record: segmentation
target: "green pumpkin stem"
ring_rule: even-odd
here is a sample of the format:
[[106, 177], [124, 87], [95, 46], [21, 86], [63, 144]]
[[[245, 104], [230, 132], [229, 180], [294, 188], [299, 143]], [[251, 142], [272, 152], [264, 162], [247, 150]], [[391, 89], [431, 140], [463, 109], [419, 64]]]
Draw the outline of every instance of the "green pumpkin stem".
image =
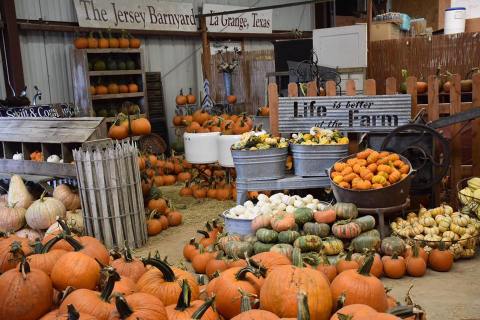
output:
[[358, 273], [365, 276], [369, 276], [374, 260], [374, 256], [372, 255], [370, 255], [365, 258], [365, 261], [362, 266], [358, 269]]
[[213, 229], [210, 223], [210, 222], [207, 221], [205, 225], [206, 228], [208, 232], [214, 231], [213, 230]]
[[40, 252], [38, 253], [42, 253], [44, 254], [50, 251], [53, 246], [59, 241], [63, 238], [61, 234], [59, 235], [57, 235], [51, 239], [44, 245], [42, 247]]
[[125, 261], [130, 262], [134, 261], [133, 260], [133, 258], [131, 250], [127, 243], [125, 243], [124, 253], [124, 257]]
[[352, 248], [349, 248], [347, 252], [347, 254], [345, 258], [345, 261], [350, 261], [352, 260], [352, 256], [353, 252]]
[[66, 235], [70, 235], [72, 234], [70, 229], [64, 220], [60, 218], [57, 218], [57, 222], [61, 227], [63, 231]]
[[180, 294], [176, 305], [175, 310], [184, 311], [190, 307], [191, 297], [191, 292], [190, 287], [188, 284], [187, 280], [183, 279], [181, 286], [182, 289]]
[[335, 307], [335, 310], [339, 310], [343, 308], [345, 303], [346, 297], [346, 296], [345, 292], [342, 292], [340, 296], [337, 299]]
[[440, 251], [444, 251], [446, 248], [445, 243], [444, 241], [440, 241], [439, 244], [438, 248]]
[[215, 296], [211, 296], [213, 297], [207, 299], [192, 315], [191, 318], [195, 320], [201, 319], [207, 310], [213, 306], [215, 300]]
[[419, 257], [419, 249], [418, 244], [414, 244], [414, 245], [412, 249], [413, 257], [415, 257], [415, 258]]
[[240, 288], [238, 288], [239, 293], [240, 291], [241, 297], [241, 302], [240, 309], [241, 313], [246, 312], [252, 310], [250, 297], [251, 298], [255, 296], [245, 291]]
[[391, 259], [395, 259], [393, 260], [398, 259], [398, 253], [395, 251], [394, 251], [391, 257]]
[[129, 316], [133, 314], [133, 311], [128, 304], [124, 296], [120, 295], [117, 295], [115, 298], [115, 305], [118, 312], [120, 316], [120, 319], [125, 319], [129, 317]]
[[77, 240], [71, 236], [67, 235], [65, 236], [64, 236], [66, 241], [73, 247], [74, 251], [79, 251], [85, 248], [84, 247], [78, 240]]
[[251, 273], [258, 278], [259, 277], [258, 270], [257, 270], [251, 266], [247, 266], [239, 270], [235, 276], [235, 279], [238, 280], [246, 280], [246, 275], [249, 273]]
[[348, 315], [337, 313], [338, 319], [341, 320], [352, 320], [353, 318], [353, 316], [352, 315]]
[[37, 240], [30, 246], [33, 248], [33, 253], [35, 254], [39, 254], [43, 253], [43, 247], [44, 247], [42, 243], [39, 239], [35, 239]]
[[297, 296], [298, 304], [297, 308], [298, 308], [297, 316], [297, 320], [310, 320], [310, 316], [308, 303], [308, 299], [305, 293], [301, 292], [299, 292]]
[[115, 282], [120, 280], [120, 275], [116, 272], [114, 268], [109, 268], [108, 271], [108, 276], [106, 284], [101, 292], [100, 298], [105, 302], [109, 302], [110, 297], [113, 291], [115, 284]]
[[163, 277], [164, 281], [169, 282], [175, 282], [176, 280], [175, 275], [173, 271], [169, 265], [164, 261], [157, 259], [153, 258], [150, 258], [146, 259], [141, 259], [145, 266], [146, 265], [150, 265], [156, 267], [163, 275]]
[[201, 234], [205, 237], [203, 238], [210, 238], [210, 236], [207, 231], [201, 230], [197, 230], [197, 233]]
[[80, 319], [80, 315], [73, 305], [74, 304], [69, 304], [67, 307], [68, 312], [67, 315], [67, 320], [78, 320]]

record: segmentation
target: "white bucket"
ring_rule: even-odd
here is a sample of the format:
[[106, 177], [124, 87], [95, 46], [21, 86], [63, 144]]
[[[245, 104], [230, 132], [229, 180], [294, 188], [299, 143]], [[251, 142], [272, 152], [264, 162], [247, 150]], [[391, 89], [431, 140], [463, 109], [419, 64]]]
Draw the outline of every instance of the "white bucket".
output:
[[450, 34], [461, 33], [465, 32], [466, 11], [466, 7], [453, 7], [445, 10], [445, 19], [444, 34]]
[[214, 163], [218, 161], [218, 137], [220, 134], [219, 132], [203, 133], [189, 133], [185, 132], [184, 137], [185, 157], [187, 161], [193, 164], [203, 164]]
[[231, 146], [237, 142], [240, 141], [241, 135], [220, 135], [218, 138], [218, 161], [221, 166], [226, 167], [234, 167], [234, 164], [231, 152]]

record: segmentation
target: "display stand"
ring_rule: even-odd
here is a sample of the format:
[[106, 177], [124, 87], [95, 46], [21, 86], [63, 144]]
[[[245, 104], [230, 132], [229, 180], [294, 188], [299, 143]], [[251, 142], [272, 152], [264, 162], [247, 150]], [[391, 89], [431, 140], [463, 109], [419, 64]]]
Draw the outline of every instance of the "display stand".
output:
[[[350, 141], [349, 152], [354, 154], [358, 149], [358, 139], [356, 133], [363, 132], [389, 132], [400, 125], [408, 123], [411, 118], [411, 99], [410, 95], [375, 96], [376, 92], [374, 81], [366, 80], [364, 88], [365, 96], [356, 96], [355, 82], [351, 80], [346, 80], [347, 96], [337, 96], [337, 87], [335, 81], [327, 81], [325, 90], [326, 96], [318, 97], [317, 82], [313, 81], [307, 84], [307, 97], [298, 97], [298, 83], [292, 83], [288, 85], [289, 98], [279, 97], [277, 84], [273, 83], [268, 85], [268, 97], [270, 113], [270, 130], [273, 135], [277, 136], [282, 134], [287, 135], [298, 132], [308, 132], [314, 126], [341, 130], [354, 133], [349, 135]], [[249, 191], [324, 188], [330, 186], [330, 178], [326, 175], [315, 177], [303, 177], [292, 175], [285, 178], [276, 180], [258, 181], [237, 179], [237, 204], [243, 204]], [[350, 109], [355, 109], [355, 117], [364, 117], [370, 119], [381, 112], [384, 117], [395, 117], [396, 120], [389, 123], [382, 121], [373, 122], [370, 126], [361, 126], [361, 121], [349, 121]]]
[[382, 240], [386, 236], [386, 232], [389, 228], [385, 226], [385, 215], [390, 216], [395, 214], [402, 213], [402, 216], [405, 216], [405, 210], [410, 207], [410, 198], [407, 198], [404, 204], [397, 206], [390, 207], [386, 208], [358, 208], [358, 212], [363, 215], [378, 215], [378, 230], [380, 233]]

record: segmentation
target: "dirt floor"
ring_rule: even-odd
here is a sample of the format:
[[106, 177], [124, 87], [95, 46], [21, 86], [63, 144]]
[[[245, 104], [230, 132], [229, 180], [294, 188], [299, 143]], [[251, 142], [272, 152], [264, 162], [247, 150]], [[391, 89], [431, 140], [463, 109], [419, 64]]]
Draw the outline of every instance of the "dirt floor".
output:
[[[404, 297], [410, 286], [414, 286], [411, 292], [411, 297], [415, 303], [422, 306], [426, 311], [428, 320], [480, 320], [480, 253], [474, 259], [457, 261], [449, 273], [441, 273], [428, 270], [426, 275], [421, 278], [406, 277], [396, 280], [381, 278], [387, 287], [392, 288], [392, 293], [399, 301], [403, 301]], [[148, 244], [143, 248], [136, 250], [135, 255], [146, 256], [150, 252], [154, 253], [157, 249], [161, 256], [167, 256], [170, 263], [179, 263], [183, 260], [182, 251], [183, 246], [190, 238], [194, 236], [197, 229], [203, 228], [205, 222], [216, 217], [225, 210], [236, 204], [232, 201], [198, 200], [189, 197], [183, 198], [178, 196], [179, 187], [162, 187], [162, 191], [167, 198], [171, 199], [184, 215], [184, 222], [181, 226], [167, 229], [157, 236], [150, 238]]]

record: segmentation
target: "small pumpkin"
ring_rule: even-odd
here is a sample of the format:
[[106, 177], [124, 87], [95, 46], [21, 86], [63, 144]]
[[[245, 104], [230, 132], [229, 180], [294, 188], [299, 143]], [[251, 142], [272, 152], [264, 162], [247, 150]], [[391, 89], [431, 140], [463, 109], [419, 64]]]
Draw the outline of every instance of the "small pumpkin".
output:
[[357, 261], [353, 260], [352, 259], [352, 255], [353, 253], [350, 249], [345, 256], [337, 261], [336, 264], [337, 273], [339, 274], [347, 270], [354, 269], [358, 269], [359, 265]]
[[293, 214], [285, 212], [286, 211], [282, 211], [275, 213], [272, 217], [270, 222], [273, 230], [277, 231], [278, 232], [289, 230], [294, 228], [295, 224], [295, 217]]
[[127, 277], [131, 278], [136, 283], [140, 278], [147, 270], [144, 265], [142, 261], [133, 257], [129, 246], [125, 246], [123, 251], [123, 255], [119, 258], [114, 260], [109, 264], [117, 271], [119, 275], [123, 277]]
[[73, 192], [71, 188], [66, 184], [62, 184], [55, 187], [55, 188], [53, 192], [53, 198], [54, 198], [62, 202], [67, 210], [73, 210], [80, 209], [81, 207], [79, 194], [75, 192]]
[[386, 255], [392, 256], [393, 254], [397, 254], [398, 256], [403, 254], [405, 250], [405, 244], [404, 240], [396, 236], [392, 236], [390, 237], [384, 238], [381, 243], [381, 249], [383, 254]]
[[25, 224], [25, 219], [26, 209], [22, 207], [16, 207], [15, 205], [11, 205], [7, 204], [6, 206], [0, 207], [0, 232], [13, 232], [18, 230], [22, 228]]
[[295, 221], [296, 224], [300, 226], [302, 226], [313, 219], [313, 211], [309, 208], [297, 208], [294, 213]]
[[334, 237], [327, 237], [322, 240], [323, 248], [322, 250], [324, 254], [329, 255], [336, 255], [342, 252], [344, 248], [343, 242], [339, 239]]
[[258, 240], [264, 243], [276, 243], [278, 239], [278, 233], [275, 231], [270, 229], [262, 228], [261, 228], [256, 231], [256, 234], [255, 234]]
[[271, 215], [266, 214], [263, 214], [259, 215], [253, 219], [251, 225], [254, 232], [261, 228], [266, 228], [270, 227]]
[[227, 243], [226, 243], [224, 247], [224, 251], [229, 257], [233, 257], [244, 258], [247, 256], [251, 256], [253, 252], [253, 246], [250, 242], [242, 241], [231, 241]]
[[330, 232], [330, 227], [328, 224], [324, 223], [310, 222], [306, 222], [303, 226], [303, 230], [306, 235], [314, 235], [318, 236], [322, 238], [328, 236]]
[[149, 135], [151, 132], [151, 125], [148, 119], [139, 117], [141, 118], [134, 119], [131, 123], [131, 130], [133, 135], [136, 136]]
[[[356, 237], [352, 240], [351, 244], [355, 252], [359, 253], [363, 253], [366, 250], [372, 251], [376, 251], [380, 248], [381, 242], [380, 236], [373, 235], [367, 231], [368, 232], [362, 233]], [[375, 230], [370, 230], [373, 231], [377, 231]]]
[[343, 203], [339, 202], [334, 205], [334, 209], [337, 217], [341, 219], [353, 219], [357, 218], [358, 214], [358, 211], [356, 205], [352, 203]]
[[367, 216], [358, 217], [353, 221], [360, 225], [361, 229], [361, 233], [362, 232], [368, 231], [374, 229], [375, 225], [376, 222], [374, 217], [370, 215], [365, 215]]
[[296, 231], [292, 230], [285, 230], [287, 231], [282, 231], [278, 233], [278, 241], [279, 243], [292, 244], [300, 235], [300, 233]]
[[269, 252], [271, 248], [272, 248], [274, 244], [272, 243], [265, 243], [258, 241], [254, 243], [253, 244], [253, 250], [255, 254], [261, 253], [264, 252]]
[[11, 205], [15, 205], [17, 207], [21, 207], [27, 209], [33, 202], [33, 197], [28, 190], [25, 185], [22, 178], [18, 175], [13, 175], [10, 179], [9, 187], [7, 195], [7, 203]]
[[406, 261], [406, 270], [409, 275], [415, 277], [419, 277], [423, 276], [426, 272], [426, 268], [427, 266], [423, 258], [419, 255], [418, 246], [419, 245], [415, 245], [412, 250], [413, 250], [413, 255], [407, 258]]
[[450, 251], [445, 249], [445, 244], [442, 240], [437, 248], [431, 251], [428, 258], [428, 264], [430, 268], [436, 271], [443, 272], [450, 271], [453, 265], [454, 260], [453, 253]]
[[392, 256], [383, 256], [382, 259], [383, 264], [384, 268], [384, 274], [388, 277], [393, 279], [397, 279], [401, 278], [405, 275], [406, 271], [406, 264], [404, 259], [402, 256], [398, 256], [395, 254]]
[[267, 274], [275, 267], [282, 265], [290, 265], [290, 260], [284, 255], [280, 253], [274, 252], [263, 252], [254, 255], [249, 259], [252, 265], [263, 267], [267, 270]]
[[298, 248], [303, 252], [317, 251], [317, 252], [321, 249], [322, 245], [322, 241], [320, 237], [313, 235], [307, 235], [305, 236], [301, 236], [295, 240], [294, 244], [295, 245], [293, 246]]
[[331, 208], [324, 209], [326, 210], [318, 211], [314, 212], [313, 216], [315, 221], [319, 223], [328, 223], [326, 224], [332, 223], [336, 221], [336, 213], [334, 209], [330, 207]]
[[293, 250], [293, 246], [291, 244], [287, 244], [281, 243], [280, 244], [276, 244], [274, 245], [270, 248], [270, 252], [274, 252], [279, 253], [285, 256], [290, 259], [291, 259], [292, 254]]
[[361, 229], [360, 225], [352, 221], [347, 220], [343, 220], [343, 221], [336, 222], [332, 227], [332, 233], [337, 237], [343, 239], [351, 239], [356, 237], [360, 234], [361, 230]]

